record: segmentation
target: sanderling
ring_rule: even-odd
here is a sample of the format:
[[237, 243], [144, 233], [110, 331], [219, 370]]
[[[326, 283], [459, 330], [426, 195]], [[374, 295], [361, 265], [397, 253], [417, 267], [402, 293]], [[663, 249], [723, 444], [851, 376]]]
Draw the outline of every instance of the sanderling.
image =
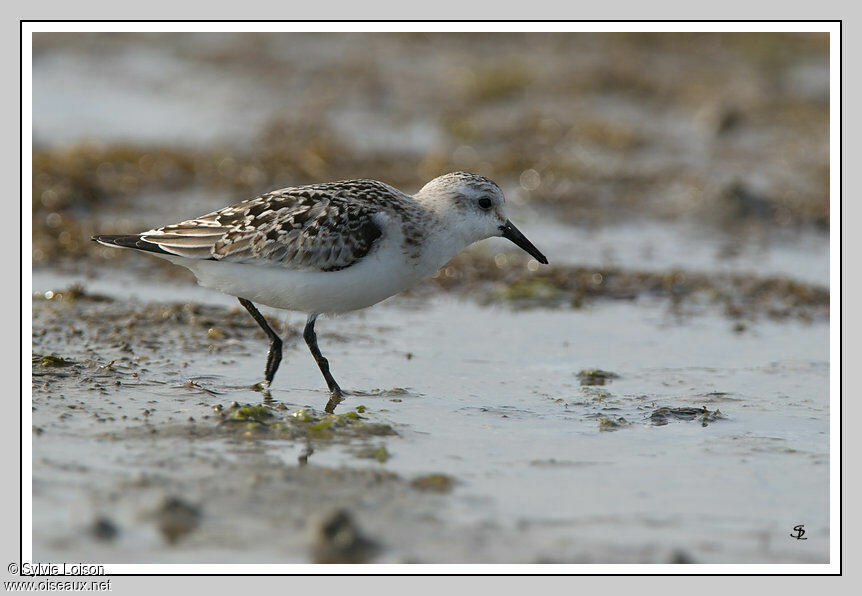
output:
[[545, 265], [548, 259], [505, 217], [503, 191], [491, 180], [474, 174], [458, 172], [437, 177], [412, 196], [376, 180], [353, 180], [279, 189], [194, 219], [132, 235], [96, 235], [92, 239], [104, 245], [142, 250], [192, 270], [199, 284], [237, 297], [271, 340], [265, 370], [265, 387], [271, 385], [282, 358], [282, 342], [253, 303], [308, 313], [303, 336], [328, 385], [331, 397], [326, 411], [332, 411], [344, 394], [329, 370], [329, 364], [318, 348], [314, 326], [319, 314], [343, 313], [371, 306], [429, 277], [459, 252], [476, 241], [495, 236], [507, 238]]

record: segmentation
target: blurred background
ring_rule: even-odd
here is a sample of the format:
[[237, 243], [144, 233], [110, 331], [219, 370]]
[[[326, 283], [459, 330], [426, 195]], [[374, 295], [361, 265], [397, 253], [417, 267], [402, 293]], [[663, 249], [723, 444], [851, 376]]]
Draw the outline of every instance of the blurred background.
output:
[[[124, 34], [42, 33], [33, 36], [33, 494], [35, 559], [106, 562], [824, 562], [829, 560], [829, 36], [825, 34], [742, 33]], [[326, 390], [300, 338], [301, 316], [264, 311], [285, 339], [285, 360], [268, 398], [249, 389], [261, 378], [266, 343], [258, 327], [231, 297], [196, 288], [191, 272], [151, 257], [92, 244], [93, 233], [132, 233], [191, 218], [277, 188], [350, 178], [376, 178], [412, 194], [437, 175], [463, 169], [493, 178], [505, 192], [509, 217], [551, 261], [546, 268], [499, 238], [487, 240], [463, 252], [423, 285], [373, 308], [318, 323], [321, 345], [343, 387], [355, 391], [332, 418], [322, 413]], [[802, 542], [790, 537], [800, 523], [808, 533]]]
[[274, 188], [347, 178], [376, 178], [413, 193], [432, 177], [454, 170], [474, 171], [498, 181], [521, 219], [532, 219], [530, 236], [560, 264], [753, 271], [826, 284], [829, 210], [828, 83], [828, 34], [487, 34], [59, 34], [34, 36], [33, 116], [34, 266], [80, 264], [80, 258], [126, 259], [124, 251], [96, 250], [87, 239], [92, 232], [131, 232], [210, 211]]

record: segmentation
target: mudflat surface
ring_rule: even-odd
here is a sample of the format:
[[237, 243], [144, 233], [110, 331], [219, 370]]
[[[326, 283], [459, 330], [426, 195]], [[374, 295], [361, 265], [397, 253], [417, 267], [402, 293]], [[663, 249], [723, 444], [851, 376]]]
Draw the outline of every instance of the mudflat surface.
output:
[[[825, 562], [829, 560], [829, 317], [828, 72], [824, 36], [613, 36], [58, 35], [34, 40], [33, 365], [33, 554], [36, 561], [280, 563], [303, 562]], [[205, 213], [272, 188], [349, 177], [375, 177], [413, 192], [434, 175], [459, 168], [494, 177], [507, 195], [510, 217], [552, 261], [544, 268], [496, 238], [472, 247], [419, 287], [365, 311], [318, 321], [320, 346], [349, 397], [329, 416], [323, 380], [301, 339], [302, 314], [263, 310], [285, 341], [285, 359], [269, 394], [253, 388], [263, 376], [266, 338], [234, 298], [197, 287], [190, 273], [150, 257], [92, 245], [89, 234], [138, 231]], [[808, 541], [789, 537], [803, 523]]]

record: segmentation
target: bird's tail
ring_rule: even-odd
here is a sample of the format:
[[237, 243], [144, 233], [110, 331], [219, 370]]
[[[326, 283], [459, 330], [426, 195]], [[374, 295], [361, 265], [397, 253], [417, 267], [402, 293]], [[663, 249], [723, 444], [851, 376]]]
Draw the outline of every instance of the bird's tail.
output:
[[91, 240], [95, 241], [103, 245], [112, 247], [129, 248], [151, 252], [161, 254], [173, 254], [161, 248], [158, 244], [142, 239], [141, 235], [136, 234], [130, 235], [96, 235], [91, 237]]

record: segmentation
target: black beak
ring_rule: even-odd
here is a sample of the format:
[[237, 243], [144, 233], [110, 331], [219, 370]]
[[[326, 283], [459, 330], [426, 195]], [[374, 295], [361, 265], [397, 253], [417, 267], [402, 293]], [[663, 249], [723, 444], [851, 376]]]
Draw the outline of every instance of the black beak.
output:
[[499, 227], [503, 237], [511, 241], [529, 254], [542, 264], [548, 264], [548, 260], [511, 222], [507, 220], [506, 224]]

